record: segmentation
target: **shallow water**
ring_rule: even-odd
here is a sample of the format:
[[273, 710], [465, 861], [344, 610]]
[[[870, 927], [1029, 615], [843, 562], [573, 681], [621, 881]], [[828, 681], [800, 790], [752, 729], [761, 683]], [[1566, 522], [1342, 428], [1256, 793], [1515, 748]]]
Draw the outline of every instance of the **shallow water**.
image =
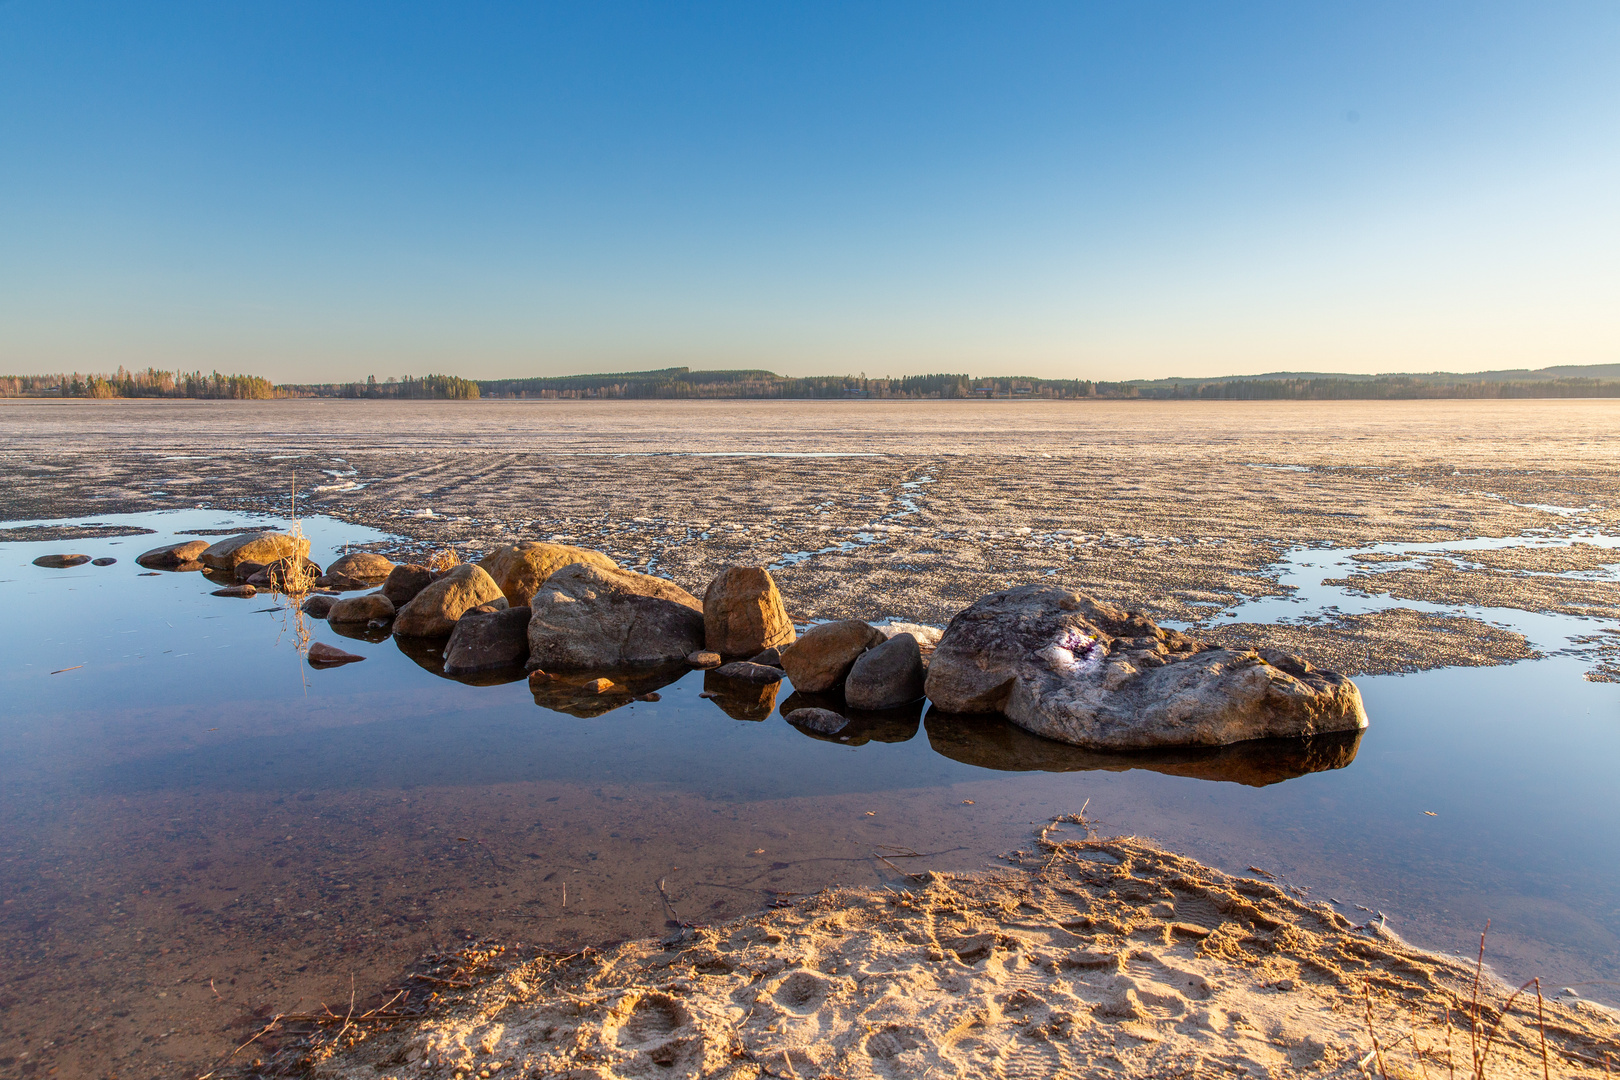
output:
[[[101, 519], [157, 529], [154, 535], [0, 544], [0, 610], [6, 610], [0, 715], [0, 1036], [13, 1063], [49, 1059], [67, 1075], [105, 1071], [107, 1061], [161, 1051], [172, 1059], [209, 1061], [263, 1024], [261, 1009], [332, 1001], [385, 984], [421, 952], [475, 935], [563, 946], [665, 932], [666, 922], [722, 919], [824, 884], [895, 882], [895, 869], [975, 869], [1026, 840], [1031, 822], [1082, 808], [1110, 829], [1146, 834], [1233, 871], [1257, 865], [1362, 920], [1381, 911], [1394, 929], [1423, 945], [1469, 952], [1488, 918], [1496, 967], [1515, 981], [1536, 974], [1610, 1001], [1620, 972], [1620, 844], [1612, 774], [1620, 744], [1620, 687], [1583, 682], [1584, 665], [1565, 655], [1512, 666], [1359, 679], [1373, 724], [1361, 740], [1153, 757], [1092, 755], [1030, 737], [1003, 723], [912, 712], [858, 719], [838, 739], [801, 733], [780, 717], [786, 696], [699, 698], [713, 676], [687, 672], [661, 688], [662, 698], [585, 718], [541, 707], [523, 680], [474, 687], [441, 677], [430, 650], [339, 637], [323, 622], [306, 623], [314, 637], [367, 656], [363, 663], [314, 671], [299, 658], [297, 620], [272, 597], [221, 599], [198, 574], [143, 576], [133, 557], [184, 530], [284, 526], [280, 520], [200, 510]], [[313, 517], [302, 523], [323, 566], [345, 544], [388, 540], [374, 531]], [[1538, 645], [1602, 624], [1517, 613]], [[30, 560], [52, 550], [119, 558], [115, 566], [40, 570]], [[1290, 582], [1306, 588], [1346, 552], [1299, 552]], [[1301, 592], [1305, 608], [1351, 602], [1346, 595]]]

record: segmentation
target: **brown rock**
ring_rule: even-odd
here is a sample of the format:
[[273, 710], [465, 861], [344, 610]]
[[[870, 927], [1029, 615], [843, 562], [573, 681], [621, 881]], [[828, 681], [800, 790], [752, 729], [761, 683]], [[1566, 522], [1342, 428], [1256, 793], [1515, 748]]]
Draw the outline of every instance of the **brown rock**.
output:
[[92, 560], [91, 564], [95, 566], [107, 566], [116, 564], [117, 559], [112, 557], [100, 557]]
[[351, 552], [336, 559], [327, 569], [327, 577], [335, 583], [353, 583], [357, 585], [372, 585], [386, 580], [396, 565], [384, 556], [369, 552]]
[[394, 618], [397, 612], [388, 597], [380, 592], [339, 599], [330, 604], [326, 617], [331, 623], [366, 623], [375, 620], [386, 620]]
[[750, 663], [763, 664], [775, 667], [779, 667], [781, 663], [782, 647], [774, 647], [764, 650], [750, 658]]
[[619, 565], [603, 553], [571, 546], [534, 541], [525, 541], [517, 544], [500, 546], [478, 563], [496, 582], [512, 606], [529, 605], [534, 595], [551, 575], [564, 566], [575, 564], [593, 565], [608, 570], [619, 570]]
[[171, 569], [178, 568], [183, 564], [198, 563], [200, 555], [210, 546], [207, 540], [194, 540], [167, 545], [150, 550], [137, 557], [136, 561], [139, 565], [152, 569]]
[[705, 650], [691, 652], [685, 659], [692, 667], [700, 669], [717, 668], [723, 664], [723, 658], [719, 653]]
[[312, 667], [331, 667], [364, 660], [364, 656], [353, 654], [321, 642], [315, 642], [309, 646], [307, 658]]
[[454, 568], [438, 580], [429, 584], [397, 613], [393, 629], [394, 635], [414, 637], [442, 637], [451, 633], [460, 617], [468, 610], [498, 598], [502, 595], [494, 580], [478, 566], [466, 564]]
[[812, 693], [828, 690], [841, 685], [855, 662], [866, 650], [883, 642], [884, 636], [868, 624], [858, 620], [846, 620], [814, 626], [782, 653], [782, 663], [796, 690]]
[[394, 605], [397, 610], [403, 608], [432, 582], [432, 572], [428, 567], [417, 564], [397, 564], [389, 574], [380, 590]]
[[786, 676], [784, 670], [777, 667], [745, 661], [738, 661], [722, 665], [715, 669], [713, 673], [724, 678], [740, 680], [755, 683], [778, 682]]
[[197, 559], [210, 569], [234, 571], [240, 563], [251, 561], [267, 565], [280, 559], [294, 557], [307, 557], [310, 549], [309, 539], [271, 532], [251, 532], [222, 539], [203, 550]]
[[[307, 590], [321, 575], [321, 567], [307, 559], [281, 559], [265, 566], [246, 578], [246, 583], [280, 592], [299, 592]], [[238, 566], [237, 571], [239, 577], [247, 563]]]
[[1036, 734], [1091, 749], [1129, 749], [1176, 746], [1216, 746], [1255, 739], [1310, 736], [1362, 729], [1368, 724], [1358, 689], [1342, 675], [1318, 670], [1295, 656], [1215, 647], [1172, 630], [1163, 630], [1145, 617], [1057, 586], [1029, 585], [986, 596], [953, 618], [929, 665], [926, 694], [939, 709], [960, 713], [1002, 712], [1016, 724]]
[[790, 645], [797, 635], [770, 572], [761, 567], [733, 567], [723, 570], [709, 585], [703, 599], [704, 628], [706, 648], [729, 657], [751, 656], [767, 648]]
[[702, 606], [694, 597], [670, 581], [642, 574], [575, 563], [556, 571], [534, 596], [529, 631], [530, 663], [546, 669], [600, 669], [643, 666], [682, 660], [703, 644]]
[[253, 598], [257, 593], [257, 589], [251, 585], [242, 584], [214, 590], [211, 595], [230, 598]]
[[584, 689], [596, 694], [603, 694], [613, 689], [616, 686], [612, 680], [605, 678], [597, 678], [584, 683]]
[[750, 722], [763, 722], [774, 712], [781, 685], [779, 677], [765, 681], [731, 678], [723, 675], [723, 667], [705, 672], [702, 696], [712, 700], [717, 707], [735, 720]]
[[33, 560], [33, 565], [45, 568], [70, 568], [91, 562], [91, 557], [83, 554], [52, 554], [39, 557]]

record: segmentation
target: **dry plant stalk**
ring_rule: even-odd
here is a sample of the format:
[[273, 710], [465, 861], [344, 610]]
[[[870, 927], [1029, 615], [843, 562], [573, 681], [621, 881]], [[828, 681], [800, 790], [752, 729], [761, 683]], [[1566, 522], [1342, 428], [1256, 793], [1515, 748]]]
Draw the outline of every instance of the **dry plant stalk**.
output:
[[461, 563], [461, 559], [454, 549], [447, 547], [435, 551], [429, 558], [427, 564], [428, 569], [436, 573], [454, 568]]

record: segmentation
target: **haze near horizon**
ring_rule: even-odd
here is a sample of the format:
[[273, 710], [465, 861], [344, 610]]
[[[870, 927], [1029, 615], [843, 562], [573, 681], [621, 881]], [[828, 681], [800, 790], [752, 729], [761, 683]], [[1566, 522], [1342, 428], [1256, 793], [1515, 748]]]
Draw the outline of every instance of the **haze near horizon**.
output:
[[0, 3], [0, 371], [24, 372], [147, 366], [257, 371], [278, 382], [334, 381], [433, 370], [482, 379], [665, 367], [766, 368], [788, 375], [939, 372], [1105, 380], [1290, 371], [1467, 371], [1620, 362], [1620, 207], [1620, 10], [1608, 4], [1129, 6], [822, 5], [786, 10], [744, 5], [374, 5], [17, 3]]

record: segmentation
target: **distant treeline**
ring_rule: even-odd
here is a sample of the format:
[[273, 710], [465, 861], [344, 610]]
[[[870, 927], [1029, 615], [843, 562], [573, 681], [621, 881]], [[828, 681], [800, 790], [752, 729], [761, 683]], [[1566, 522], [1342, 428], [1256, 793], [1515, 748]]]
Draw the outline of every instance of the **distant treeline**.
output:
[[118, 369], [113, 375], [0, 376], [0, 396], [226, 398], [317, 397], [409, 400], [500, 398], [569, 399], [964, 399], [1329, 400], [1560, 398], [1620, 397], [1620, 364], [1455, 374], [1439, 373], [1368, 376], [1294, 372], [1208, 379], [1174, 379], [1103, 382], [1022, 377], [976, 378], [961, 374], [937, 374], [889, 378], [858, 376], [784, 377], [763, 369], [695, 370], [683, 367], [638, 372], [515, 379], [474, 380], [445, 375], [368, 378], [365, 382], [275, 385], [258, 376]]
[[269, 380], [253, 375], [168, 371], [151, 368], [131, 372], [120, 366], [114, 374], [0, 376], [0, 397], [142, 398], [266, 399], [278, 396]]
[[358, 399], [452, 399], [457, 400], [478, 399], [481, 395], [479, 382], [448, 375], [427, 375], [422, 377], [390, 377], [379, 383], [374, 375], [363, 383], [319, 384], [285, 384], [277, 387], [277, 391], [287, 396], [308, 397], [334, 397]]

